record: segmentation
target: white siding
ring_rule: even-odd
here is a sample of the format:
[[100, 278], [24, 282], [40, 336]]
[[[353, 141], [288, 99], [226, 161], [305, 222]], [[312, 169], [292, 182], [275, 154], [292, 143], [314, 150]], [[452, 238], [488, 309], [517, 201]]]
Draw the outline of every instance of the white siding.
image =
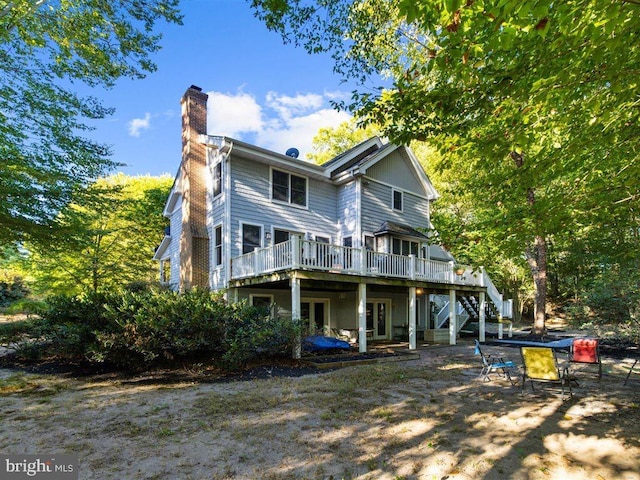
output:
[[403, 197], [403, 212], [392, 210], [392, 186], [372, 181], [367, 185], [362, 188], [362, 200], [361, 204], [362, 214], [362, 225], [363, 231], [370, 232], [377, 230], [384, 221], [390, 221], [411, 226], [417, 229], [429, 227], [429, 201], [425, 198], [414, 195], [408, 192], [404, 192]]
[[168, 248], [170, 261], [171, 270], [170, 274], [171, 278], [170, 282], [171, 288], [177, 290], [179, 287], [180, 265], [180, 240], [182, 229], [182, 197], [180, 197], [170, 215], [170, 227], [171, 241]]
[[338, 236], [342, 238], [355, 235], [357, 231], [357, 220], [358, 222], [357, 207], [356, 182], [352, 181], [350, 183], [337, 187], [337, 208]]
[[240, 157], [233, 157], [231, 161], [231, 216], [230, 220], [232, 247], [232, 256], [241, 255], [240, 222], [263, 226], [263, 243], [264, 233], [270, 230], [272, 226], [329, 237], [334, 241], [337, 234], [336, 221], [336, 187], [330, 183], [308, 178], [308, 207], [304, 208], [273, 202], [270, 198], [270, 169], [268, 165], [252, 162]]
[[416, 175], [416, 173], [410, 161], [402, 155], [397, 150], [367, 169], [366, 175], [377, 180], [390, 184], [401, 190], [423, 196], [427, 196], [423, 185]]

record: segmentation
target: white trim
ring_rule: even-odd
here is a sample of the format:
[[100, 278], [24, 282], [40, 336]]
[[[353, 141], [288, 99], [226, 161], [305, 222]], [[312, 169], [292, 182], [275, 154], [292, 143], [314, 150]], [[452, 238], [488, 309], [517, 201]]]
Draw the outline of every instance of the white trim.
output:
[[260, 224], [252, 222], [240, 220], [239, 223], [238, 241], [237, 248], [239, 255], [243, 255], [243, 246], [244, 242], [243, 227], [245, 225], [260, 227], [260, 243], [259, 248], [264, 248], [264, 224]]
[[[396, 187], [392, 187], [391, 196], [391, 209], [392, 211], [397, 212], [404, 213], [404, 192], [403, 190]], [[399, 209], [395, 207], [395, 196], [396, 192], [400, 194], [400, 204], [401, 204]]]
[[427, 196], [425, 196], [406, 190], [404, 190], [396, 185], [371, 177], [364, 175], [366, 176], [360, 177], [370, 182], [374, 182], [380, 185], [400, 191], [405, 195], [410, 195], [419, 199], [426, 200], [427, 202], [431, 202], [433, 200]]
[[[272, 203], [296, 208], [300, 209], [309, 210], [309, 177], [292, 173], [288, 171], [270, 166], [269, 171], [269, 198]], [[288, 175], [289, 180], [288, 183], [288, 194], [289, 200], [287, 201], [278, 200], [273, 198], [273, 174], [274, 170]], [[291, 179], [292, 175], [305, 180], [305, 205], [300, 205], [292, 202], [291, 199], [292, 194]]]
[[331, 327], [331, 303], [330, 298], [326, 297], [301, 297], [300, 303], [310, 303], [310, 310], [309, 327], [314, 326], [315, 318], [315, 310], [313, 313], [313, 319], [311, 313], [312, 309], [311, 305], [316, 303], [320, 303], [325, 305], [325, 318], [322, 319], [323, 329], [326, 331], [330, 331]]
[[385, 335], [381, 336], [377, 335], [377, 324], [374, 316], [373, 335], [373, 340], [387, 339], [391, 339], [392, 334], [391, 330], [393, 325], [392, 310], [393, 301], [391, 298], [377, 297], [366, 298], [365, 307], [365, 322], [366, 320], [366, 304], [371, 303], [375, 304], [384, 303], [385, 305]]
[[354, 158], [361, 154], [373, 146], [378, 146], [376, 147], [381, 148], [385, 145], [377, 135], [366, 140], [355, 146], [348, 156], [346, 155], [338, 161], [329, 165], [325, 167], [328, 171], [329, 175], [331, 171], [339, 170], [341, 166], [349, 162]]
[[[161, 261], [165, 259], [170, 257], [171, 253], [168, 249], [171, 243], [172, 237], [169, 235], [165, 235], [153, 256], [153, 260]], [[163, 255], [167, 252], [167, 255]]]
[[274, 295], [272, 294], [254, 293], [250, 293], [249, 296], [249, 305], [253, 307], [253, 302], [254, 298], [269, 298], [269, 304], [272, 305], [274, 304]]
[[[224, 246], [225, 234], [224, 230], [223, 222], [218, 222], [212, 226], [212, 233], [211, 238], [212, 248], [213, 252], [211, 266], [212, 264], [212, 269], [221, 269], [224, 265], [225, 255]], [[221, 254], [220, 264], [216, 263], [217, 258], [216, 251], [216, 231], [217, 227], [221, 229], [221, 242], [220, 246], [221, 250]]]
[[181, 207], [182, 194], [180, 190], [176, 189], [175, 184], [171, 190], [163, 211], [163, 216], [170, 217], [175, 211]]

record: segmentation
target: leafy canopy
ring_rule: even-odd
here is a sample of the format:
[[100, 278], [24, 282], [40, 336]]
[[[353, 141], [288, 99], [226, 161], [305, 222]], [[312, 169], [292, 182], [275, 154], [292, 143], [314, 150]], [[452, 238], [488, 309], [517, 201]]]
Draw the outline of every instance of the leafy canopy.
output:
[[78, 84], [112, 86], [120, 77], [141, 78], [156, 68], [149, 56], [159, 49], [160, 35], [153, 32], [158, 21], [181, 23], [177, 8], [178, 0], [64, 0], [54, 2], [39, 0], [11, 0], [0, 4], [0, 242], [6, 243], [21, 239], [27, 234], [33, 239], [47, 240], [58, 213], [77, 191], [116, 166], [109, 158], [110, 148], [86, 138], [88, 120], [101, 119], [112, 112], [93, 97], [81, 97], [76, 92]]
[[120, 287], [133, 282], [149, 282], [157, 280], [157, 263], [152, 260], [154, 250], [162, 240], [167, 221], [162, 215], [163, 207], [172, 184], [172, 178], [168, 176], [157, 177], [145, 176], [130, 177], [122, 173], [97, 180], [89, 189], [89, 196], [83, 195], [80, 203], [73, 202], [63, 209], [57, 219], [58, 228], [55, 236], [45, 246], [38, 242], [25, 244], [32, 254], [27, 261], [39, 289], [48, 293], [60, 293], [75, 294], [85, 291], [97, 292]]

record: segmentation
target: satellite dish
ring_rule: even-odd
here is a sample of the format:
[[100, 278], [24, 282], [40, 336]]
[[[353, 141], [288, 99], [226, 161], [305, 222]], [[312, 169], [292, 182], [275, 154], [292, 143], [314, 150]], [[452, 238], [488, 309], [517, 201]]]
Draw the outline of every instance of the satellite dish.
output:
[[288, 149], [287, 150], [285, 154], [285, 155], [294, 158], [298, 158], [299, 154], [299, 150], [293, 147]]

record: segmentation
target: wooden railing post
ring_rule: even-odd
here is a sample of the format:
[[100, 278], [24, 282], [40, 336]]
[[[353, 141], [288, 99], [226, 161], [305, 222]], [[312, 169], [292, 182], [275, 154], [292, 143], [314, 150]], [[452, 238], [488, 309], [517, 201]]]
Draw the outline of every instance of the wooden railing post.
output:
[[259, 247], [255, 247], [253, 252], [254, 254], [254, 275], [258, 275], [260, 272], [260, 265], [258, 251], [259, 251]]
[[416, 258], [414, 254], [410, 254], [409, 257], [409, 276], [411, 280], [415, 280], [416, 278]]
[[300, 237], [296, 235], [293, 235], [290, 240], [291, 241], [292, 257], [292, 268], [297, 269], [300, 264]]

